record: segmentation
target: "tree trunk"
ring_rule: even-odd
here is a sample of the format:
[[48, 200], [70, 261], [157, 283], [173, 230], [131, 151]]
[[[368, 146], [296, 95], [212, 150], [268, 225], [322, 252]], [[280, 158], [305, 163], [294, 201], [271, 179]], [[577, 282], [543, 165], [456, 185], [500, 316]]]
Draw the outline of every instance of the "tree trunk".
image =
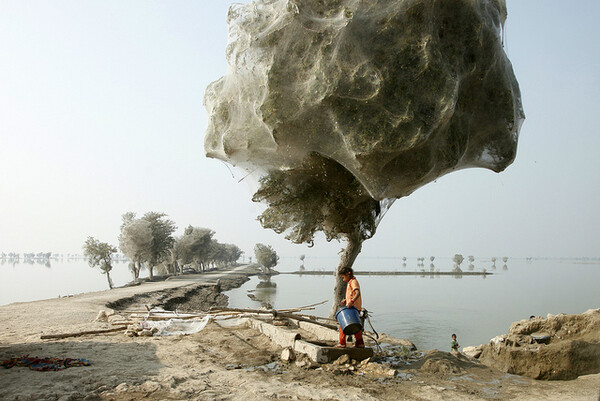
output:
[[362, 248], [362, 243], [363, 241], [355, 237], [347, 237], [347, 244], [341, 257], [339, 265], [336, 272], [336, 281], [334, 289], [334, 298], [329, 317], [334, 318], [342, 300], [345, 296], [346, 284], [339, 275], [340, 270], [345, 267], [352, 267], [356, 259]]
[[134, 273], [135, 273], [134, 279], [138, 279], [139, 278], [139, 274], [141, 270], [142, 266], [141, 261], [138, 260], [137, 262], [137, 266]]
[[106, 271], [106, 273], [108, 284], [110, 289], [113, 289], [113, 282], [111, 278], [110, 277], [109, 271]]
[[153, 272], [154, 266], [152, 264], [148, 264], [149, 274], [149, 278], [152, 279], [153, 277]]

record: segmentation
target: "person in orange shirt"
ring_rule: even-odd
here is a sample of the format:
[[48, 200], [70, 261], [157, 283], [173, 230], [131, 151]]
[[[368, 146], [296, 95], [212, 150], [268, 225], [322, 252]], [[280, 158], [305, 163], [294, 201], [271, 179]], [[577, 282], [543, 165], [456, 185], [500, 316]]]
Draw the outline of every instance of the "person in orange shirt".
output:
[[[345, 297], [341, 302], [341, 306], [345, 306], [349, 308], [354, 307], [360, 312], [362, 309], [362, 300], [360, 286], [356, 278], [353, 273], [353, 269], [349, 267], [345, 267], [340, 270], [339, 274], [347, 284]], [[365, 344], [363, 339], [362, 332], [355, 333], [355, 347], [360, 348], [364, 348]], [[346, 347], [346, 336], [339, 326], [339, 344], [335, 347]]]

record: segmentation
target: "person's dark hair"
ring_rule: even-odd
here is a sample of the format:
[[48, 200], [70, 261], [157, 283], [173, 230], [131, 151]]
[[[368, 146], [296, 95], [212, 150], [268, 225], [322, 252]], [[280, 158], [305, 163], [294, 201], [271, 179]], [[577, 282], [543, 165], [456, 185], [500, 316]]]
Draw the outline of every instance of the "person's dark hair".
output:
[[452, 337], [456, 337], [456, 333], [455, 335], [453, 332]]
[[349, 273], [352, 275], [354, 274], [353, 271], [354, 270], [350, 267], [345, 267], [341, 269], [340, 270], [338, 274], [341, 275], [339, 276], [345, 275]]

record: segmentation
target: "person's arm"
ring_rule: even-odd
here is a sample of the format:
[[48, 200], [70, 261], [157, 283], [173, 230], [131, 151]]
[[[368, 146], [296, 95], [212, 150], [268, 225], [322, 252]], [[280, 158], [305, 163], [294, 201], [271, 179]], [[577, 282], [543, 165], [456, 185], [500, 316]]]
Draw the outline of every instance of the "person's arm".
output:
[[346, 305], [348, 308], [352, 307], [354, 302], [360, 295], [360, 289], [358, 288], [354, 288], [351, 294], [351, 297], [350, 302]]

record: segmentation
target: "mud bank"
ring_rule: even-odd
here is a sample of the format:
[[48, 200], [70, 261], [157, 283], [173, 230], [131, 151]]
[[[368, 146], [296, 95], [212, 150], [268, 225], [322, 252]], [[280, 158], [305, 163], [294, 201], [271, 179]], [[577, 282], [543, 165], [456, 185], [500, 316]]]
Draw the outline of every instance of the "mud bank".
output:
[[508, 373], [546, 380], [569, 380], [584, 375], [600, 373], [600, 309], [592, 309], [584, 313], [571, 315], [566, 314], [550, 315], [546, 317], [532, 317], [512, 324], [508, 333], [494, 338], [487, 344], [464, 350], [475, 356], [484, 364]]
[[[256, 265], [249, 265], [233, 270], [229, 270], [227, 275], [223, 271], [217, 270], [201, 273], [167, 277], [165, 281], [173, 283], [181, 282], [182, 285], [150, 292], [143, 292], [109, 302], [105, 305], [111, 309], [118, 311], [123, 310], [133, 305], [144, 305], [150, 308], [160, 306], [166, 310], [193, 311], [205, 311], [214, 306], [227, 306], [228, 297], [221, 292], [239, 287], [249, 280], [250, 276], [258, 274], [260, 271]], [[182, 283], [192, 282], [190, 285]]]

